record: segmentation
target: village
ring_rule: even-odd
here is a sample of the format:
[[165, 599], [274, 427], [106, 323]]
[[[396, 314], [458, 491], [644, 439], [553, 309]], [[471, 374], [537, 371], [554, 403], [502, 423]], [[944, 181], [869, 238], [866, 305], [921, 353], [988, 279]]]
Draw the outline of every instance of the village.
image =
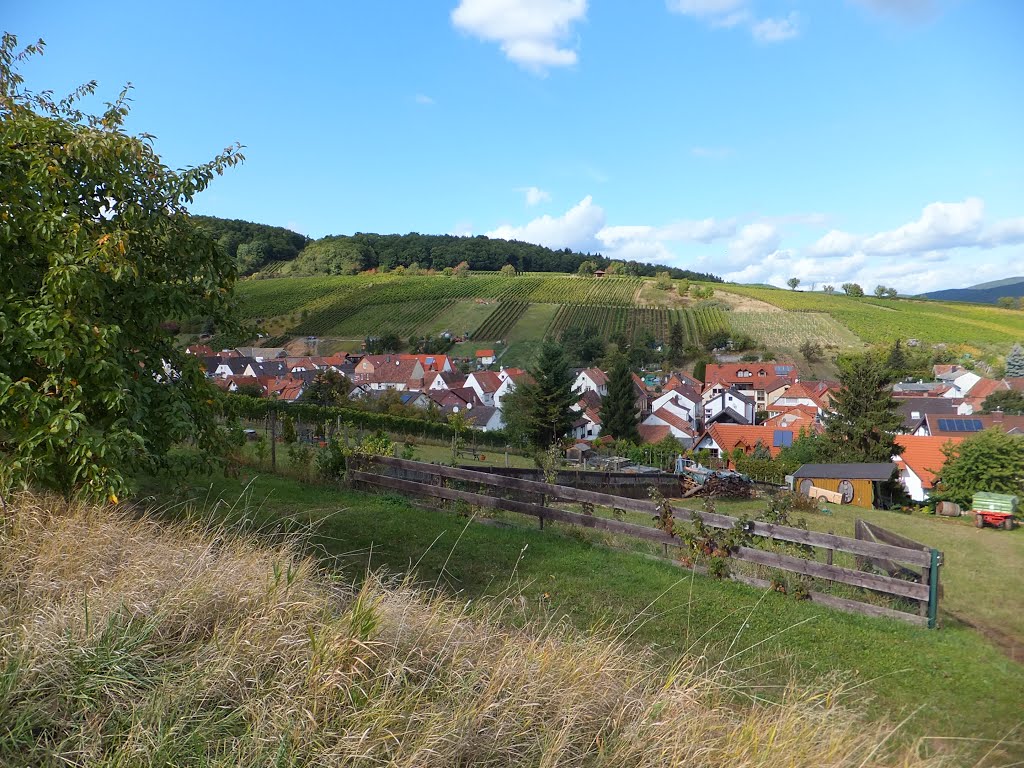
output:
[[[677, 445], [679, 452], [716, 467], [734, 469], [743, 456], [773, 459], [801, 436], [822, 433], [839, 381], [800, 379], [798, 366], [787, 360], [708, 364], [702, 381], [682, 371], [634, 371], [631, 375], [639, 423], [636, 430], [643, 445]], [[222, 390], [299, 403], [318, 376], [330, 371], [344, 378], [348, 400], [365, 406], [384, 399], [446, 420], [458, 413], [470, 429], [492, 433], [504, 429], [503, 400], [531, 375], [523, 369], [498, 365], [493, 349], [477, 349], [474, 360], [459, 364], [444, 354], [337, 354], [329, 356], [289, 356], [284, 348], [243, 347], [216, 352], [206, 345], [191, 345], [187, 352], [200, 359], [207, 376]], [[806, 495], [812, 487], [832, 486], [832, 498], [869, 507], [880, 499], [851, 493], [857, 480], [897, 478], [912, 502], [926, 503], [947, 457], [942, 448], [991, 427], [1016, 436], [1024, 433], [1024, 416], [982, 411], [987, 397], [1002, 391], [1024, 392], [1024, 378], [988, 379], [953, 363], [933, 366], [934, 380], [899, 381], [891, 388], [903, 423], [895, 442], [903, 449], [890, 468], [847, 465], [845, 472], [827, 471], [817, 480], [795, 478], [789, 482]], [[572, 409], [578, 416], [565, 436], [568, 461], [585, 462], [609, 438], [602, 434], [601, 404], [608, 394], [609, 373], [597, 367], [574, 369], [573, 390], [579, 397]]]

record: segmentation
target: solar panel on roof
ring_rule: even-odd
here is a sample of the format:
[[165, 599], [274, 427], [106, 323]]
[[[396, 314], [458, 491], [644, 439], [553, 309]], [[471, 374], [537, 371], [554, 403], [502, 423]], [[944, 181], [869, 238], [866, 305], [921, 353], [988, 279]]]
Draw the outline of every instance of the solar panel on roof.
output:
[[983, 429], [983, 422], [979, 419], [938, 419], [938, 426], [941, 431], [956, 432], [975, 432]]
[[793, 439], [793, 435], [791, 431], [781, 430], [775, 430], [773, 434], [773, 447], [788, 447], [792, 446]]

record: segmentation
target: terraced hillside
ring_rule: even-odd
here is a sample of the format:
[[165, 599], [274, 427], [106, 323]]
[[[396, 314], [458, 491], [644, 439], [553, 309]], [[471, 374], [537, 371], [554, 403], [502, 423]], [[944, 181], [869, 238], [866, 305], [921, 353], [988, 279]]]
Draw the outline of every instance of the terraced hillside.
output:
[[285, 335], [311, 335], [352, 339], [392, 332], [401, 336], [435, 334], [447, 331], [476, 340], [498, 341], [514, 339], [524, 334], [514, 332], [533, 305], [554, 305], [554, 314], [546, 313], [547, 322], [538, 329], [535, 312], [529, 320], [531, 338], [558, 337], [569, 327], [592, 327], [606, 338], [622, 332], [632, 340], [649, 331], [659, 342], [666, 341], [672, 322], [681, 321], [688, 337], [696, 343], [705, 333], [729, 329], [725, 314], [716, 309], [694, 310], [639, 307], [634, 303], [645, 279], [633, 277], [585, 278], [555, 274], [532, 274], [513, 276], [484, 273], [462, 277], [436, 276], [372, 275], [252, 280], [243, 282], [237, 287], [244, 318], [263, 321]]
[[802, 341], [811, 340], [834, 352], [916, 338], [923, 343], [965, 344], [991, 351], [1024, 339], [1024, 311], [922, 300], [862, 298], [750, 286], [713, 284], [714, 295], [710, 301], [653, 289], [654, 281], [633, 277], [587, 278], [554, 273], [535, 273], [512, 276], [495, 273], [473, 273], [467, 276], [376, 274], [330, 277], [280, 278], [241, 281], [237, 290], [244, 318], [261, 321], [271, 334], [283, 336], [317, 336], [335, 341], [339, 348], [349, 348], [367, 336], [394, 333], [403, 338], [449, 332], [456, 337], [509, 346], [509, 359], [524, 360], [543, 338], [559, 338], [570, 328], [591, 328], [606, 340], [623, 337], [631, 341], [653, 337], [658, 343], [666, 343], [672, 323], [681, 322], [687, 342], [698, 344], [716, 330], [746, 334], [774, 353], [795, 357]]

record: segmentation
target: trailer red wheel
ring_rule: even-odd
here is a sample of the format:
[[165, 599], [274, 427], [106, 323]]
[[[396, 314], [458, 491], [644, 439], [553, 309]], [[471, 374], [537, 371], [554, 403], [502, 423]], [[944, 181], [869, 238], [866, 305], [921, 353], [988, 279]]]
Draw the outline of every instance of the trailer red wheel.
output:
[[977, 528], [984, 528], [984, 518], [982, 514], [976, 514], [975, 519], [975, 524]]

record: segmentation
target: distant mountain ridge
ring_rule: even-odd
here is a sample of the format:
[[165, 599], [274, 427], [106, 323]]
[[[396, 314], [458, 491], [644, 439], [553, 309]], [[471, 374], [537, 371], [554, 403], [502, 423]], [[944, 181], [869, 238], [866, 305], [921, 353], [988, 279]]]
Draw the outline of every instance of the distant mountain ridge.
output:
[[[580, 253], [567, 248], [558, 250], [526, 242], [475, 236], [356, 233], [352, 235], [330, 235], [316, 240], [280, 227], [207, 216], [193, 216], [193, 220], [213, 237], [235, 260], [240, 274], [272, 273], [276, 276], [350, 275], [370, 270], [391, 270], [397, 267], [439, 270], [455, 267], [465, 261], [473, 271], [496, 271], [509, 264], [521, 272], [544, 272], [575, 273], [585, 261], [595, 262], [597, 269], [605, 269], [614, 261], [600, 254]], [[669, 266], [633, 261], [618, 261], [619, 271], [623, 275], [654, 277], [658, 272], [667, 271], [672, 278], [722, 283], [719, 276]]]
[[958, 289], [949, 289], [920, 294], [925, 298], [947, 301], [981, 303], [996, 303], [999, 298], [1006, 297], [1024, 297], [1024, 276], [1017, 276]]

